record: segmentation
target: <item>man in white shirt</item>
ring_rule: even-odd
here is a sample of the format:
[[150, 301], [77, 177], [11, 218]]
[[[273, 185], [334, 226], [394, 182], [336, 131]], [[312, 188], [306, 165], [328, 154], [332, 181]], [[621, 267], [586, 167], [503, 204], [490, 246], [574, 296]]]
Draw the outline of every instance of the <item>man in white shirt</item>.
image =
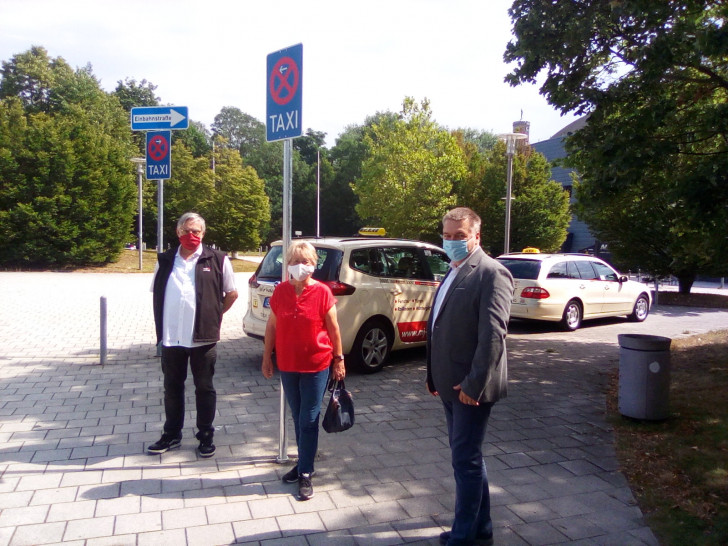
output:
[[157, 341], [161, 343], [161, 361], [164, 378], [164, 401], [166, 418], [162, 436], [159, 441], [147, 447], [148, 454], [159, 454], [180, 446], [184, 421], [185, 402], [184, 387], [189, 363], [195, 384], [199, 453], [202, 458], [212, 457], [215, 453], [213, 421], [216, 409], [216, 392], [212, 383], [216, 358], [216, 344], [219, 340], [222, 317], [238, 297], [232, 266], [227, 256], [202, 244], [206, 228], [204, 219], [196, 213], [187, 212], [177, 222], [177, 233], [180, 243], [179, 247], [158, 255], [158, 261], [152, 288]]

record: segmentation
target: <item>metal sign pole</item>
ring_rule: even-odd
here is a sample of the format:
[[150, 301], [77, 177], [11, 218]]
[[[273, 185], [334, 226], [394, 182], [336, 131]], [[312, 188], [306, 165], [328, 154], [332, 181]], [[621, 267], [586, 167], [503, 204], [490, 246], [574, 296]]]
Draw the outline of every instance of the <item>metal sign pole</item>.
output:
[[143, 188], [142, 173], [143, 170], [142, 163], [137, 163], [138, 193], [138, 243], [138, 252], [139, 270], [142, 271], [143, 259], [143, 247], [142, 238], [143, 240], [142, 229], [143, 197], [142, 192]]
[[[283, 245], [282, 250], [283, 256], [281, 280], [286, 281], [288, 276], [287, 271], [287, 263], [286, 254], [291, 242], [292, 197], [292, 138], [284, 139], [283, 168], [283, 222], [282, 231]], [[280, 463], [288, 461], [287, 446], [286, 414], [287, 409], [283, 385], [281, 379], [280, 384], [279, 439], [279, 452], [277, 460]]]
[[164, 251], [163, 246], [163, 180], [159, 178], [158, 182], [158, 204], [157, 202], [158, 209], [157, 244], [157, 253], [161, 253]]
[[506, 198], [505, 221], [504, 252], [506, 254], [510, 253], [510, 240], [511, 218], [512, 183], [512, 171], [513, 153], [507, 153], [507, 193]]

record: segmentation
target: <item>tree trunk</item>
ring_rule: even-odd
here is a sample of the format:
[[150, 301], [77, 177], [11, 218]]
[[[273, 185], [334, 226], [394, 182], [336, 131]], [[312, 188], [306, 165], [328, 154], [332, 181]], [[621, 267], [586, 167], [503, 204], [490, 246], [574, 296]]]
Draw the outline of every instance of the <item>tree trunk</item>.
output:
[[676, 274], [678, 279], [679, 287], [679, 294], [689, 294], [696, 277], [696, 274], [693, 272], [687, 272], [685, 273], [680, 273]]

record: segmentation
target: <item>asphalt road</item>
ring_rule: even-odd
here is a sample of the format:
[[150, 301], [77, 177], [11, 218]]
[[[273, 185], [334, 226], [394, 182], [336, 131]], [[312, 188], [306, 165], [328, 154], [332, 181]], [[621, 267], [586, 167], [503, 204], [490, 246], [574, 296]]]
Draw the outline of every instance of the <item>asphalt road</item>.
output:
[[611, 343], [618, 344], [617, 335], [622, 334], [658, 335], [674, 339], [712, 331], [728, 329], [728, 310], [664, 305], [657, 305], [652, 308], [646, 320], [641, 323], [630, 322], [625, 318], [613, 318], [585, 321], [580, 329], [574, 332], [561, 331], [557, 323], [534, 322], [514, 320], [510, 323], [509, 334], [511, 338], [536, 341], [547, 340]]

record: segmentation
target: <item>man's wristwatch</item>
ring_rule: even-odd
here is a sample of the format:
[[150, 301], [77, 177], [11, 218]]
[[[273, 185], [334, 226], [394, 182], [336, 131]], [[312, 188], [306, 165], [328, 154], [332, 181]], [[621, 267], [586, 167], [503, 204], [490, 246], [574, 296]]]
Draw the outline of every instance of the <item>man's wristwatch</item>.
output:
[[343, 361], [344, 359], [344, 355], [342, 354], [338, 354], [340, 355], [334, 355], [333, 358], [334, 361]]

